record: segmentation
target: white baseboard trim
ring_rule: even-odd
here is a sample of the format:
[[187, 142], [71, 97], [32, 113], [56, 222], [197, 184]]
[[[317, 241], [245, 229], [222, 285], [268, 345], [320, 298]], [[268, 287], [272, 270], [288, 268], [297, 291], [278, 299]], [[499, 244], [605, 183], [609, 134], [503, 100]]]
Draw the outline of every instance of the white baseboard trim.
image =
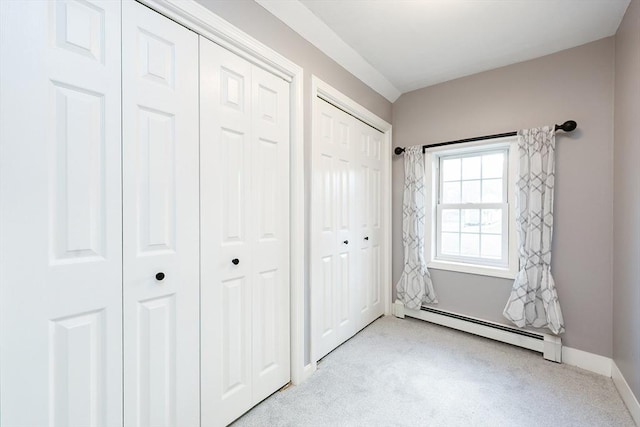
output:
[[611, 362], [611, 376], [615, 386], [632, 416], [637, 426], [640, 425], [640, 404], [621, 372], [614, 361]]
[[396, 317], [401, 318], [405, 318], [404, 305], [401, 301], [396, 300], [393, 305], [392, 308], [392, 314]]
[[569, 347], [563, 346], [562, 351], [562, 359], [563, 363], [583, 369], [592, 372], [609, 377], [611, 377], [611, 373], [612, 359], [604, 356]]
[[308, 379], [312, 374], [316, 372], [317, 368], [317, 364], [315, 361], [304, 366], [301, 373], [299, 380], [293, 385], [298, 385], [302, 383]]

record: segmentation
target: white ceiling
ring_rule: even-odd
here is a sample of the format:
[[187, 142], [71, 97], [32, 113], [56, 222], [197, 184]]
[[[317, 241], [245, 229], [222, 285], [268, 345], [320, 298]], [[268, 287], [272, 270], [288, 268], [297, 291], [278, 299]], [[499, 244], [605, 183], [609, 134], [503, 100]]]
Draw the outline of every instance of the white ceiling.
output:
[[260, 4], [371, 87], [393, 102], [402, 93], [468, 75], [542, 56], [610, 36], [615, 34], [630, 0], [255, 0]]

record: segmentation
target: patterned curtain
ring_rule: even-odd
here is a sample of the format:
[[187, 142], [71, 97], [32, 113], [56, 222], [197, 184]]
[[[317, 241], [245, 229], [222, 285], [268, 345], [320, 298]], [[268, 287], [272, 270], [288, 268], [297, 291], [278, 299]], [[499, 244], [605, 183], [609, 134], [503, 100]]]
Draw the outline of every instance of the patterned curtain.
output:
[[404, 256], [404, 269], [401, 277], [397, 285], [397, 298], [404, 303], [407, 308], [418, 310], [423, 303], [438, 303], [424, 258], [425, 232], [425, 182], [424, 155], [420, 146], [406, 148], [404, 154], [405, 183], [403, 201], [403, 234]]
[[551, 252], [553, 225], [553, 213], [555, 134], [553, 126], [520, 131], [518, 144], [520, 163], [519, 178], [517, 184], [517, 226], [520, 270], [514, 282], [511, 294], [503, 313], [505, 317], [520, 327], [531, 326], [538, 328], [546, 327], [555, 334], [564, 333], [564, 323], [553, 278], [551, 272]]

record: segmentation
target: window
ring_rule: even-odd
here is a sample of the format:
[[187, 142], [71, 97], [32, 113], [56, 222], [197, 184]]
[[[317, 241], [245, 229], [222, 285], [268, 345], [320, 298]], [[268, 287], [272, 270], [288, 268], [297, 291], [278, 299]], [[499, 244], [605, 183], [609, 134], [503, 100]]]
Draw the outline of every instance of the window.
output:
[[515, 243], [515, 212], [513, 208], [515, 156], [515, 137], [488, 144], [434, 150], [426, 154], [428, 176], [432, 177], [431, 194], [432, 222], [428, 236], [428, 265], [432, 268], [458, 271], [503, 277], [515, 277], [517, 258]]

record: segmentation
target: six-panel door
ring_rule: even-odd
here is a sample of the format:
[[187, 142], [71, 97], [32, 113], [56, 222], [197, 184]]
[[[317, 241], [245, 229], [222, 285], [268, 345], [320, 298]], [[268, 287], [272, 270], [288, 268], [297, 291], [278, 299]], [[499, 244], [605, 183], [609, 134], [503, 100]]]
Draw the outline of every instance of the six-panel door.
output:
[[313, 359], [318, 360], [355, 333], [353, 301], [357, 270], [354, 261], [358, 244], [355, 240], [357, 235], [356, 224], [355, 205], [358, 201], [355, 191], [355, 168], [357, 152], [357, 130], [352, 117], [322, 100], [318, 100], [314, 134], [313, 159], [312, 258], [312, 302], [313, 320], [312, 324], [313, 344]]
[[123, 91], [123, 185], [124, 351], [124, 418], [126, 426], [196, 426], [199, 422], [199, 267], [198, 84], [198, 38], [196, 34], [136, 2], [123, 2], [122, 61]]
[[0, 247], [0, 297], [1, 425], [6, 426], [114, 426], [122, 423], [122, 320], [120, 86], [120, 3], [108, 1], [2, 2], [0, 6], [1, 28], [0, 109], [2, 113], [0, 132], [0, 225], [2, 232]]
[[383, 192], [381, 185], [383, 165], [382, 155], [383, 141], [383, 134], [377, 130], [361, 123], [358, 127], [358, 182], [356, 186], [361, 202], [357, 213], [358, 221], [359, 269], [361, 276], [358, 282], [357, 303], [357, 313], [358, 323], [363, 326], [371, 322], [383, 314], [384, 310], [383, 304], [381, 280], [382, 276], [382, 240], [384, 236], [382, 232]]
[[314, 122], [314, 141], [312, 149], [311, 275], [312, 343], [312, 359], [318, 360], [383, 314], [381, 287], [382, 209], [381, 202], [383, 198], [381, 185], [383, 134], [323, 100], [317, 98]]
[[206, 426], [226, 425], [289, 381], [289, 135], [289, 84], [201, 37], [201, 167], [201, 296], [202, 318], [201, 342], [202, 366], [202, 423]]

